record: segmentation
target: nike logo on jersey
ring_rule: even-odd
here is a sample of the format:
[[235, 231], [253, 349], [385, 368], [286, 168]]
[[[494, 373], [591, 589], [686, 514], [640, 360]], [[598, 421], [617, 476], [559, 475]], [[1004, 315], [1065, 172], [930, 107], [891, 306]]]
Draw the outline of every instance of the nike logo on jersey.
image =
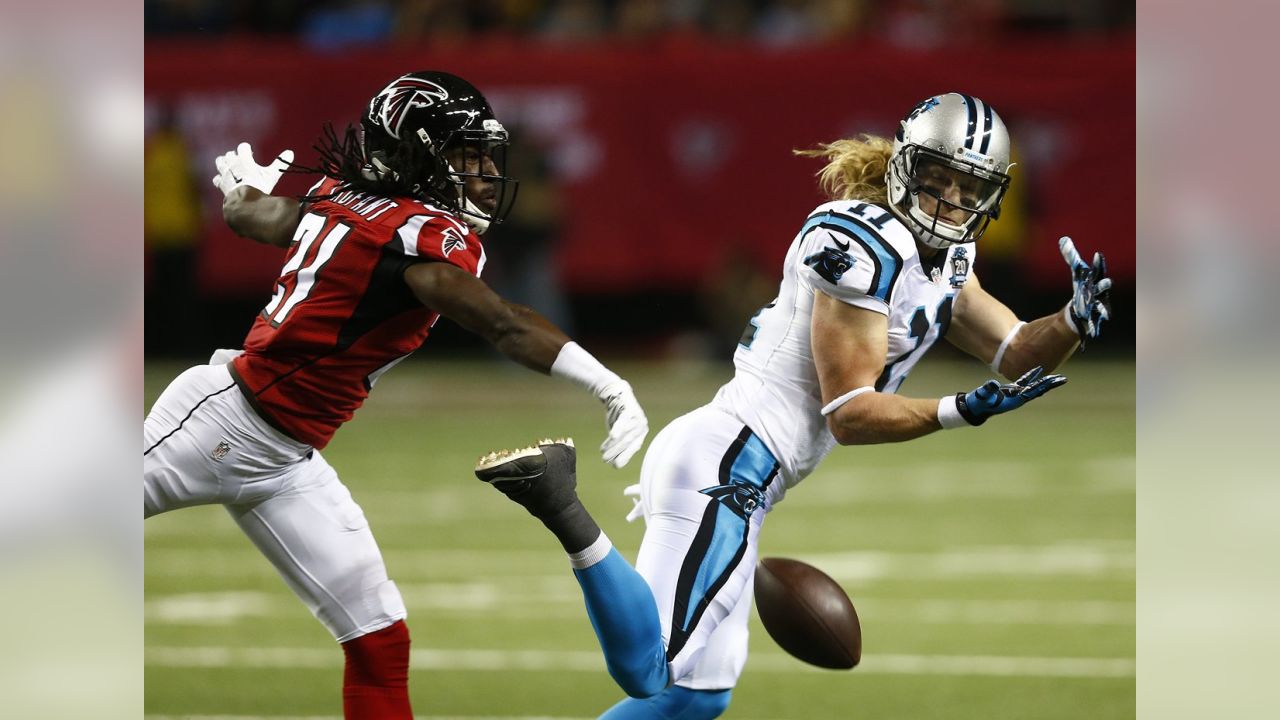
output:
[[841, 250], [834, 247], [828, 247], [806, 258], [804, 262], [822, 277], [832, 284], [837, 284], [842, 276], [854, 265], [855, 261], [847, 252], [849, 245], [846, 241]]
[[832, 238], [841, 251], [847, 252], [850, 247], [850, 243], [846, 241], [845, 242]]

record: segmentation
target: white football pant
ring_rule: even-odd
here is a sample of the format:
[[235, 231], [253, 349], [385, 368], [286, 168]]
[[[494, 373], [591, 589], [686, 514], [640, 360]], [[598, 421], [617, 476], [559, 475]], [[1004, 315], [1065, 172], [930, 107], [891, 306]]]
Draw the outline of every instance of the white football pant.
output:
[[400, 593], [388, 576], [379, 550], [361, 508], [318, 451], [283, 435], [260, 418], [247, 402], [225, 365], [201, 365], [188, 369], [168, 386], [153, 406], [144, 423], [144, 516], [196, 505], [221, 504], [323, 625], [340, 643], [382, 629], [407, 615]]
[[762, 442], [738, 420], [718, 409], [705, 406], [675, 420], [655, 436], [645, 456], [641, 473], [641, 503], [647, 526], [635, 568], [648, 582], [657, 604], [672, 674], [678, 685], [692, 689], [715, 690], [734, 688], [748, 656], [748, 628], [759, 534], [766, 513], [785, 493], [784, 483], [778, 478], [778, 464]]

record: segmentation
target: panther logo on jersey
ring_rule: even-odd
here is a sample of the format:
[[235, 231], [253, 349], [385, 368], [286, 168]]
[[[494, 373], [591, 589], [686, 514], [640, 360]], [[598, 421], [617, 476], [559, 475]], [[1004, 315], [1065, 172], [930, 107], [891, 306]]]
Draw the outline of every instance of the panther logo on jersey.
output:
[[715, 486], [698, 491], [717, 501], [741, 518], [747, 518], [763, 503], [764, 495], [761, 489], [752, 485], [733, 483], [735, 484]]
[[[812, 268], [822, 277], [833, 284], [837, 284], [844, 273], [853, 267], [855, 260], [848, 253], [834, 247], [828, 247], [806, 258], [803, 262]], [[848, 250], [848, 243], [843, 245], [844, 250]]]
[[458, 230], [450, 226], [443, 231], [443, 238], [441, 246], [441, 251], [444, 257], [448, 257], [450, 253], [456, 250], [465, 250], [466, 246], [466, 241]]
[[436, 103], [445, 101], [449, 96], [447, 90], [438, 84], [430, 81], [411, 77], [401, 77], [382, 90], [371, 105], [370, 119], [378, 123], [393, 137], [400, 139], [400, 128], [409, 110], [416, 108], [429, 107]]

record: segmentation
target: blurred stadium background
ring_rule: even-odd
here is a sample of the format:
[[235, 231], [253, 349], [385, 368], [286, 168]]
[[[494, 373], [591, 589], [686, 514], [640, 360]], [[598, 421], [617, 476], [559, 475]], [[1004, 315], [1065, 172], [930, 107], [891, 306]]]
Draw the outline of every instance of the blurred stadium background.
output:
[[[811, 560], [842, 582], [863, 615], [864, 664], [850, 674], [810, 671], [782, 654], [755, 625], [753, 655], [728, 718], [1120, 718], [1134, 715], [1134, 30], [1131, 4], [1035, 0], [727, 0], [718, 2], [523, 0], [318, 2], [146, 1], [146, 406], [173, 376], [217, 347], [238, 346], [280, 265], [280, 252], [237, 238], [221, 225], [218, 193], [210, 183], [213, 157], [247, 139], [262, 157], [288, 147], [308, 162], [322, 122], [354, 123], [369, 95], [401, 72], [439, 67], [473, 80], [516, 136], [509, 169], [523, 184], [512, 220], [491, 233], [486, 276], [504, 295], [542, 310], [631, 377], [655, 427], [705, 401], [731, 371], [727, 360], [747, 318], [774, 294], [784, 251], [806, 213], [822, 199], [812, 178], [819, 165], [790, 151], [861, 131], [889, 135], [905, 109], [929, 94], [959, 88], [990, 101], [1009, 123], [1018, 164], [1005, 215], [984, 238], [977, 267], [985, 285], [1026, 318], [1061, 307], [1069, 288], [1055, 239], [1070, 233], [1083, 251], [1105, 251], [1116, 282], [1116, 322], [1104, 340], [1066, 366], [1072, 384], [1017, 421], [898, 446], [839, 451], [769, 518], [762, 552]], [[599, 408], [550, 381], [508, 365], [445, 321], [416, 361], [398, 367], [326, 453], [368, 514], [408, 603], [415, 640], [413, 691], [419, 717], [591, 717], [618, 697], [600, 661], [571, 576], [546, 534], [470, 478], [475, 455], [547, 434], [574, 434], [586, 449], [601, 437]], [[146, 524], [146, 711], [149, 717], [338, 717], [341, 654], [219, 509], [206, 507], [155, 518]], [[642, 528], [621, 523], [629, 504], [619, 493], [638, 470], [615, 472], [587, 459], [580, 483], [620, 548], [633, 555]], [[940, 347], [903, 389], [913, 395], [942, 394], [985, 379], [987, 370]], [[301, 192], [308, 181], [286, 177], [282, 191]]]

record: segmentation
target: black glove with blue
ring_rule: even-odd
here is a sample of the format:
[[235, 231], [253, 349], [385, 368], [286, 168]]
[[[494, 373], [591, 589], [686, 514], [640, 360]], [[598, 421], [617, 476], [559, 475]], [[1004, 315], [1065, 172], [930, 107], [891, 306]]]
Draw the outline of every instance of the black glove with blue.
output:
[[988, 381], [978, 388], [968, 393], [958, 393], [955, 398], [957, 409], [961, 417], [969, 424], [975, 426], [981, 425], [990, 417], [1017, 409], [1034, 399], [1067, 382], [1067, 378], [1057, 374], [1044, 375], [1042, 367], [1037, 366], [1023, 375], [1014, 382], [1002, 384], [994, 379]]
[[1092, 264], [1084, 262], [1070, 237], [1063, 237], [1059, 239], [1060, 252], [1072, 271], [1073, 297], [1067, 308], [1067, 314], [1079, 337], [1082, 349], [1088, 340], [1099, 338], [1103, 321], [1110, 320], [1111, 306], [1110, 294], [1111, 280], [1107, 275], [1106, 258], [1100, 253], [1095, 253]]

